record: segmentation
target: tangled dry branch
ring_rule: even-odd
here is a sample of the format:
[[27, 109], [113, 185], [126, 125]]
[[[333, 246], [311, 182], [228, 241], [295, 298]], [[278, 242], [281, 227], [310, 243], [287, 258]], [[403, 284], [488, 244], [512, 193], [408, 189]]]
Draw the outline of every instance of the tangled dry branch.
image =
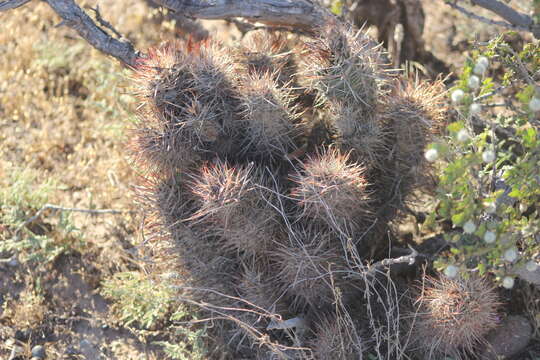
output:
[[540, 24], [536, 24], [531, 16], [517, 11], [508, 5], [498, 0], [471, 0], [472, 4], [486, 9], [502, 18], [505, 21], [499, 21], [480, 16], [469, 10], [459, 5], [459, 0], [445, 1], [450, 6], [455, 9], [474, 19], [487, 23], [487, 24], [501, 26], [509, 29], [529, 32], [533, 34], [536, 38], [540, 38]]
[[[315, 3], [309, 0], [252, 0], [248, 1], [242, 0], [226, 0], [215, 1], [211, 3], [199, 1], [175, 0], [157, 0], [156, 3], [175, 12], [179, 12], [188, 17], [207, 19], [230, 19], [238, 17], [271, 25], [283, 26], [308, 30], [324, 24], [325, 20], [329, 13]], [[99, 25], [79, 7], [74, 0], [45, 0], [62, 19], [61, 25], [66, 25], [77, 31], [79, 35], [95, 48], [105, 54], [112, 56], [126, 65], [132, 67], [136, 65], [138, 60], [145, 55], [135, 50], [132, 44], [118, 33], [109, 23], [104, 21], [96, 10], [96, 19]], [[11, 10], [26, 4], [32, 0], [5, 0], [0, 3], [0, 12]], [[116, 37], [111, 36], [106, 29], [110, 30]]]

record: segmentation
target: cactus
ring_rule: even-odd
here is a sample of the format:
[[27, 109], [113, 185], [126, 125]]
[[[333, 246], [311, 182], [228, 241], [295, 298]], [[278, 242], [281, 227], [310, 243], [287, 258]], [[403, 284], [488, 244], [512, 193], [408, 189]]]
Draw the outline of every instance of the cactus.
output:
[[314, 359], [327, 360], [339, 359], [346, 360], [355, 360], [361, 358], [363, 351], [367, 348], [365, 339], [362, 339], [358, 324], [352, 324], [345, 319], [334, 316], [327, 316], [317, 319], [314, 329], [315, 335], [312, 341], [311, 347], [313, 350]]
[[200, 171], [200, 175], [193, 177], [190, 187], [198, 210], [191, 218], [193, 222], [201, 222], [205, 228], [208, 236], [217, 236], [222, 242], [222, 250], [231, 249], [250, 255], [262, 255], [274, 243], [278, 222], [277, 215], [270, 205], [272, 200], [275, 196], [270, 192], [265, 190], [262, 174], [256, 174], [252, 166], [235, 168], [220, 163], [210, 166], [203, 166]]
[[262, 76], [268, 74], [277, 75], [276, 79], [281, 86], [290, 83], [293, 78], [295, 70], [295, 66], [292, 59], [292, 53], [289, 49], [289, 45], [285, 36], [278, 33], [270, 33], [263, 30], [249, 32], [243, 39], [240, 47], [236, 50], [237, 61], [244, 66], [249, 74]]
[[[237, 47], [227, 48], [211, 39], [202, 43], [180, 42], [155, 48], [135, 72], [142, 106], [131, 146], [145, 178], [139, 192], [149, 214], [148, 239], [157, 272], [176, 272], [175, 287], [183, 300], [199, 305], [206, 314], [223, 320], [212, 331], [217, 344], [228, 344], [232, 358], [331, 358], [333, 350], [344, 359], [368, 349], [357, 334], [366, 332], [365, 312], [360, 310], [367, 298], [366, 279], [358, 271], [388, 249], [387, 233], [389, 223], [397, 217], [405, 199], [417, 186], [415, 174], [423, 172], [423, 149], [445, 110], [440, 104], [441, 85], [417, 84], [387, 68], [383, 49], [362, 32], [338, 24], [321, 29], [316, 39], [254, 32]], [[286, 318], [297, 319], [289, 330]]]
[[232, 57], [223, 47], [216, 43], [175, 42], [150, 51], [147, 59], [140, 64], [135, 79], [138, 85], [138, 94], [141, 101], [141, 120], [136, 129], [137, 135], [133, 143], [136, 157], [146, 160], [144, 165], [162, 170], [182, 169], [198, 160], [208, 158], [210, 152], [228, 153], [233, 152], [233, 145], [230, 141], [235, 138], [236, 106], [232, 87], [237, 74]]
[[313, 220], [320, 220], [336, 230], [349, 232], [362, 226], [373, 217], [370, 201], [370, 194], [366, 177], [366, 169], [355, 163], [350, 163], [348, 155], [341, 155], [338, 150], [330, 149], [324, 154], [306, 159], [301, 166], [304, 167], [291, 177], [295, 183], [291, 195], [298, 203], [301, 210], [300, 216], [306, 216]]
[[297, 231], [292, 233], [290, 243], [279, 248], [273, 256], [277, 262], [277, 277], [281, 285], [281, 293], [286, 294], [291, 297], [293, 306], [297, 309], [304, 310], [308, 307], [319, 308], [329, 305], [335, 300], [334, 291], [337, 286], [346, 285], [343, 279], [343, 273], [347, 268], [347, 264], [341, 253], [341, 247], [336, 247], [332, 240], [332, 233], [316, 233], [308, 231]]
[[488, 332], [497, 326], [498, 322], [497, 311], [500, 305], [496, 290], [483, 278], [453, 279], [443, 277], [439, 279], [427, 277], [415, 301], [417, 314], [412, 327], [413, 339], [426, 359], [439, 359], [445, 356], [450, 356], [455, 359], [469, 358], [471, 354], [485, 342], [484, 338]]
[[299, 140], [306, 132], [302, 123], [298, 121], [299, 115], [294, 104], [294, 96], [290, 90], [282, 86], [274, 79], [276, 75], [267, 73], [248, 75], [243, 81], [239, 91], [241, 97], [239, 101], [242, 113], [241, 127], [245, 132], [245, 137], [241, 147], [241, 152], [249, 157], [273, 160], [281, 158], [298, 149]]

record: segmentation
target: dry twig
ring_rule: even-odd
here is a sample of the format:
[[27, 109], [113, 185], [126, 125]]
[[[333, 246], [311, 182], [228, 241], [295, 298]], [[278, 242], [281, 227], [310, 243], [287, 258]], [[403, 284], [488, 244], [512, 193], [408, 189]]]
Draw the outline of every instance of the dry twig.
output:
[[[178, 12], [187, 17], [209, 19], [230, 19], [238, 17], [267, 24], [307, 30], [323, 25], [330, 14], [317, 4], [309, 0], [221, 0], [209, 2], [205, 1], [181, 0], [155, 0], [156, 3], [173, 11]], [[137, 64], [137, 60], [145, 56], [135, 50], [130, 42], [122, 38], [121, 34], [115, 30], [111, 24], [103, 19], [97, 9], [93, 9], [96, 13], [96, 18], [99, 25], [90, 17], [72, 0], [45, 0], [62, 19], [61, 25], [66, 25], [77, 31], [79, 35], [95, 48], [105, 54], [112, 56], [127, 65], [133, 67]], [[0, 3], [0, 12], [10, 10], [24, 5], [31, 0], [5, 0]], [[118, 39], [111, 36], [102, 27], [112, 31]]]
[[311, 28], [322, 25], [328, 13], [315, 3], [309, 0], [217, 0], [210, 2], [204, 1], [182, 0], [155, 0], [155, 2], [171, 10], [179, 12], [189, 17], [207, 19], [228, 19], [237, 17], [241, 17], [250, 20], [273, 25], [283, 25], [292, 27]]
[[478, 15], [471, 11], [459, 5], [458, 4], [458, 0], [445, 1], [450, 6], [471, 18], [491, 25], [495, 25], [507, 28], [507, 29], [531, 32], [536, 38], [540, 38], [540, 25], [535, 23], [532, 17], [517, 11], [499, 0], [471, 0], [472, 4], [489, 10], [506, 21], [499, 21], [491, 19]]
[[8, 0], [0, 3], [0, 11], [5, 11], [19, 7], [24, 5], [30, 1], [31, 0]]
[[45, 204], [42, 208], [37, 211], [36, 214], [25, 221], [19, 226], [15, 232], [15, 236], [19, 236], [20, 231], [24, 228], [29, 224], [36, 220], [47, 210], [59, 211], [70, 212], [78, 212], [92, 214], [96, 215], [109, 214], [116, 214], [129, 213], [133, 211], [126, 211], [110, 209], [94, 209], [72, 208], [64, 207], [56, 205], [49, 204]]
[[411, 251], [411, 254], [403, 256], [401, 256], [397, 258], [389, 258], [381, 260], [372, 265], [370, 271], [382, 267], [387, 267], [396, 264], [400, 264], [405, 263], [409, 265], [413, 265], [415, 263], [416, 259], [416, 257], [420, 254], [410, 246], [409, 247]]

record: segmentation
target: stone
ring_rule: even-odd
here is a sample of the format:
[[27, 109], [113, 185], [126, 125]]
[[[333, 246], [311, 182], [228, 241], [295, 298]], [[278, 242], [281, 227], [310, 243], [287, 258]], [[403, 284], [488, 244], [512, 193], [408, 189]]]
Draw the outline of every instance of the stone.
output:
[[540, 286], [540, 266], [539, 266], [533, 271], [528, 271], [525, 265], [515, 269], [515, 274], [520, 277], [519, 278], [537, 286]]
[[488, 344], [487, 348], [481, 358], [483, 360], [496, 360], [501, 358], [505, 359], [513, 356], [524, 350], [530, 341], [532, 335], [533, 329], [530, 323], [524, 316], [514, 315], [505, 319], [500, 326], [493, 330], [486, 338]]
[[44, 359], [46, 355], [45, 350], [45, 348], [41, 345], [37, 345], [33, 347], [31, 351], [33, 357], [41, 359]]
[[15, 257], [14, 257], [10, 259], [7, 264], [11, 267], [15, 267], [19, 266], [20, 263], [19, 262], [17, 258]]
[[82, 339], [79, 344], [81, 348], [82, 347], [92, 347], [92, 343], [86, 339]]
[[20, 346], [16, 345], [13, 345], [11, 351], [10, 355], [8, 359], [9, 360], [14, 360], [23, 353], [24, 349]]
[[16, 329], [14, 336], [15, 340], [17, 340], [23, 342], [27, 342], [30, 336], [30, 330], [28, 329], [24, 329], [22, 330], [18, 329], [17, 331]]

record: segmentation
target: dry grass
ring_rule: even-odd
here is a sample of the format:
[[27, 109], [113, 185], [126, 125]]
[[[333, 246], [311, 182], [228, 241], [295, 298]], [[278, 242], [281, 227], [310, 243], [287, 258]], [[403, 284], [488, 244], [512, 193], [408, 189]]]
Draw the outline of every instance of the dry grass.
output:
[[[67, 27], [53, 27], [61, 21], [44, 2], [31, 2], [25, 6], [0, 15], [0, 45], [2, 52], [0, 59], [0, 164], [1, 207], [0, 241], [4, 245], [11, 241], [17, 226], [34, 214], [45, 201], [68, 207], [129, 210], [135, 210], [129, 193], [134, 177], [126, 156], [125, 135], [132, 122], [135, 99], [126, 89], [126, 72], [119, 64], [94, 50]], [[17, 258], [20, 265], [2, 269], [0, 288], [6, 311], [0, 310], [0, 342], [4, 343], [18, 331], [24, 335], [21, 342], [30, 347], [47, 339], [46, 349], [49, 356], [63, 357], [68, 346], [78, 349], [80, 340], [85, 339], [98, 346], [92, 350], [79, 348], [87, 358], [129, 359], [144, 356], [144, 345], [128, 333], [118, 330], [102, 331], [100, 326], [109, 322], [106, 302], [92, 291], [100, 286], [100, 282], [116, 272], [139, 268], [141, 261], [136, 245], [138, 241], [135, 232], [138, 225], [135, 213], [125, 213], [119, 216], [104, 215], [98, 217], [74, 213], [70, 217], [47, 211], [44, 216], [24, 229], [21, 243], [13, 243], [12, 250], [2, 252], [0, 256]], [[102, 14], [142, 49], [172, 34], [150, 18], [150, 12], [143, 1], [99, 1]], [[78, 227], [77, 238], [66, 234], [66, 227]], [[0, 358], [8, 357], [9, 349], [0, 344]], [[79, 5], [96, 7], [96, 1], [80, 1]], [[91, 322], [76, 320], [83, 313], [92, 318]], [[151, 358], [156, 349], [148, 346], [147, 351]], [[117, 349], [130, 347], [131, 351], [123, 352]], [[65, 324], [57, 323], [58, 318], [66, 319]], [[49, 184], [45, 195], [42, 184]], [[79, 321], [78, 326], [72, 327], [73, 321]]]

